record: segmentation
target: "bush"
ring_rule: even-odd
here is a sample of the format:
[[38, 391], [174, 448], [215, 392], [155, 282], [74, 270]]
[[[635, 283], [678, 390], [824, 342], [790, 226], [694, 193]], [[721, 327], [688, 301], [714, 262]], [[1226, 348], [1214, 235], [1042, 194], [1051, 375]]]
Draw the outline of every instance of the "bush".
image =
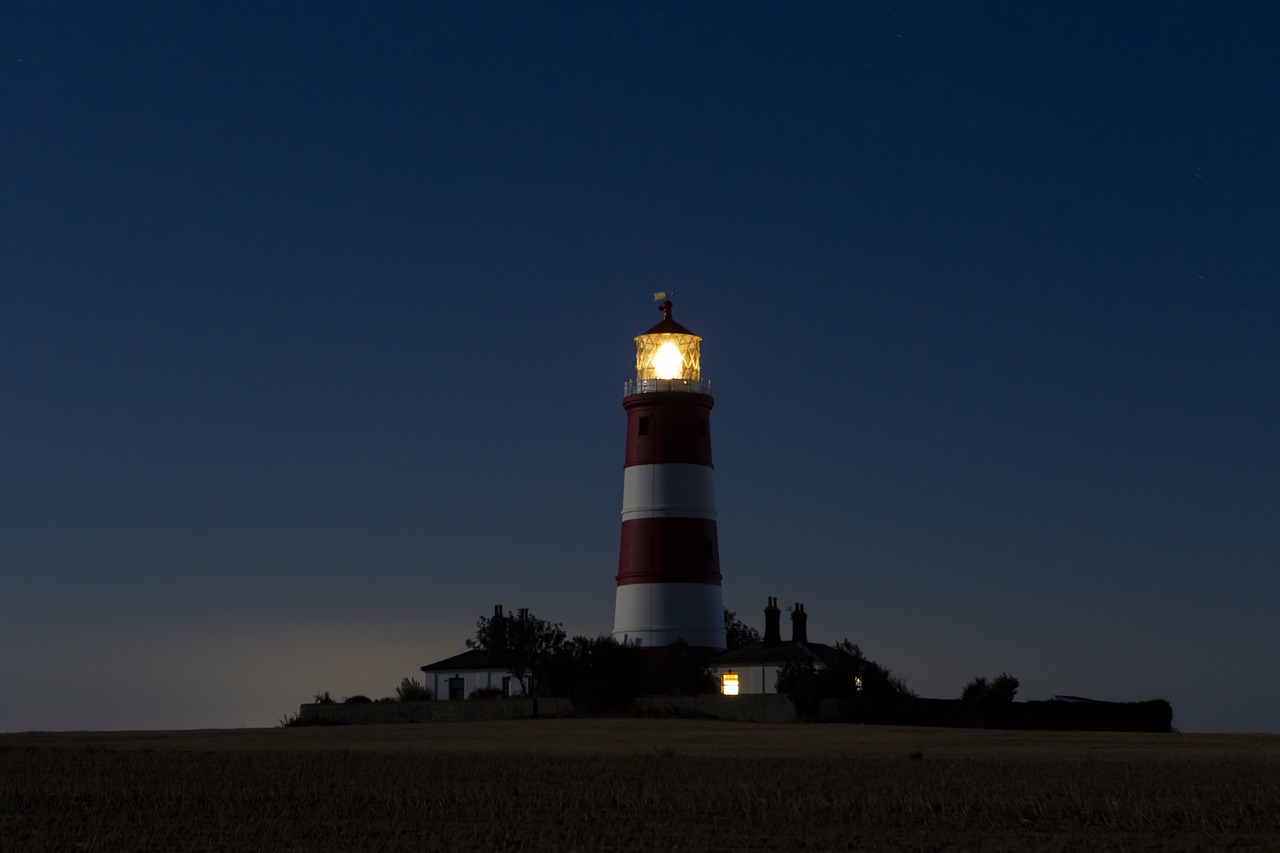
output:
[[1006, 673], [1002, 673], [989, 682], [986, 677], [977, 677], [963, 688], [961, 701], [997, 703], [1012, 703], [1020, 685], [1018, 679]]
[[600, 715], [627, 711], [641, 691], [647, 676], [643, 654], [639, 649], [619, 643], [610, 636], [605, 635], [592, 639], [577, 635], [567, 642], [544, 662], [539, 673], [540, 695], [567, 696], [578, 712], [585, 715]]
[[619, 643], [610, 636], [602, 636], [592, 640], [575, 638], [578, 649], [567, 694], [575, 709], [586, 715], [600, 715], [624, 712], [630, 708], [641, 691], [646, 675], [643, 653], [639, 649]]
[[710, 672], [707, 653], [691, 648], [683, 638], [677, 638], [662, 653], [656, 664], [651, 670], [649, 689], [652, 693], [672, 695], [699, 695], [717, 692], [717, 684]]
[[776, 691], [789, 695], [802, 717], [813, 716], [821, 700], [881, 699], [911, 698], [915, 695], [902, 680], [874, 661], [866, 658], [858, 646], [846, 639], [836, 644], [824, 660], [818, 663], [799, 651], [780, 668]]
[[357, 694], [352, 696], [344, 697], [343, 703], [371, 703], [372, 701], [369, 697]]
[[431, 700], [433, 695], [431, 690], [415, 680], [408, 677], [405, 677], [395, 691], [398, 700], [403, 701], [416, 701]]
[[327, 691], [316, 694], [313, 700], [315, 704], [333, 704], [335, 701]]
[[488, 688], [475, 688], [468, 696], [469, 699], [481, 699], [502, 698], [503, 694], [500, 688], [486, 687]]
[[314, 717], [307, 719], [302, 718], [300, 714], [289, 715], [287, 714], [278, 721], [277, 726], [281, 728], [311, 726], [328, 726], [343, 725], [339, 722], [325, 720]]
[[789, 697], [800, 715], [805, 718], [813, 716], [816, 711], [818, 702], [823, 698], [818, 668], [812, 660], [797, 651], [790, 655], [779, 669], [776, 685], [776, 691]]

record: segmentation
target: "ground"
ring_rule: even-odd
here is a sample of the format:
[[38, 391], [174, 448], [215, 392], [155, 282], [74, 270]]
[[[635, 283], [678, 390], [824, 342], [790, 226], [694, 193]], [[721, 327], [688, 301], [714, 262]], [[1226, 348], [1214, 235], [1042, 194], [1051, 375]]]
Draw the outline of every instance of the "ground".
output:
[[0, 836], [5, 850], [199, 850], [215, 848], [279, 850], [932, 850], [1272, 850], [1280, 848], [1280, 736], [1246, 735], [1037, 733], [838, 725], [747, 724], [694, 720], [543, 720], [526, 721], [137, 733], [35, 733], [0, 735]]

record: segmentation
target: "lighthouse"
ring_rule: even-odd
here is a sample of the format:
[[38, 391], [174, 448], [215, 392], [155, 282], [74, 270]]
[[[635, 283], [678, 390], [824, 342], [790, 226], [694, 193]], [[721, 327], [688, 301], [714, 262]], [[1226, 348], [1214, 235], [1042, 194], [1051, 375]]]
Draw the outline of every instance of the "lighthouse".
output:
[[710, 436], [711, 383], [701, 376], [700, 337], [673, 320], [670, 300], [659, 305], [664, 319], [636, 337], [636, 377], [625, 382], [623, 403], [627, 426], [625, 452], [622, 518], [613, 636], [618, 641], [644, 648], [663, 648], [681, 638], [693, 648], [725, 649], [725, 638]]

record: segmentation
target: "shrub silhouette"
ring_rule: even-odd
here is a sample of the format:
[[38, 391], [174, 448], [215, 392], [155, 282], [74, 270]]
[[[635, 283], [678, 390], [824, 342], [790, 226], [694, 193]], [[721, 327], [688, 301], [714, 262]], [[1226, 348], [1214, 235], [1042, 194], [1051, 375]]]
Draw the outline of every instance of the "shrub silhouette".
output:
[[431, 690], [412, 678], [405, 677], [396, 689], [396, 698], [401, 701], [420, 701], [433, 699], [433, 695]]
[[542, 690], [549, 695], [562, 695], [568, 697], [578, 712], [587, 715], [599, 715], [622, 712], [628, 710], [644, 686], [646, 675], [644, 658], [639, 649], [619, 643], [608, 635], [591, 639], [578, 635], [561, 647], [546, 663], [542, 670]]
[[963, 688], [961, 699], [965, 701], [996, 703], [1012, 703], [1020, 684], [1017, 678], [1003, 672], [989, 682], [986, 677], [977, 677]]

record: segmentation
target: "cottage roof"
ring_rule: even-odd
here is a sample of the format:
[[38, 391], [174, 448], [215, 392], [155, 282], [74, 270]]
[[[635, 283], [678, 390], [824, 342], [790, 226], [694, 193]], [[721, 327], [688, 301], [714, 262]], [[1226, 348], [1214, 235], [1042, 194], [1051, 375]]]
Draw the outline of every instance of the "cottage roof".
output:
[[824, 661], [835, 650], [827, 644], [795, 641], [767, 645], [760, 641], [755, 641], [710, 657], [709, 664], [714, 667], [720, 666], [757, 664], [772, 665], [780, 665], [797, 658], [818, 662]]
[[470, 671], [505, 670], [505, 668], [497, 663], [485, 651], [478, 649], [472, 649], [464, 652], [420, 667], [423, 672], [444, 671]]

